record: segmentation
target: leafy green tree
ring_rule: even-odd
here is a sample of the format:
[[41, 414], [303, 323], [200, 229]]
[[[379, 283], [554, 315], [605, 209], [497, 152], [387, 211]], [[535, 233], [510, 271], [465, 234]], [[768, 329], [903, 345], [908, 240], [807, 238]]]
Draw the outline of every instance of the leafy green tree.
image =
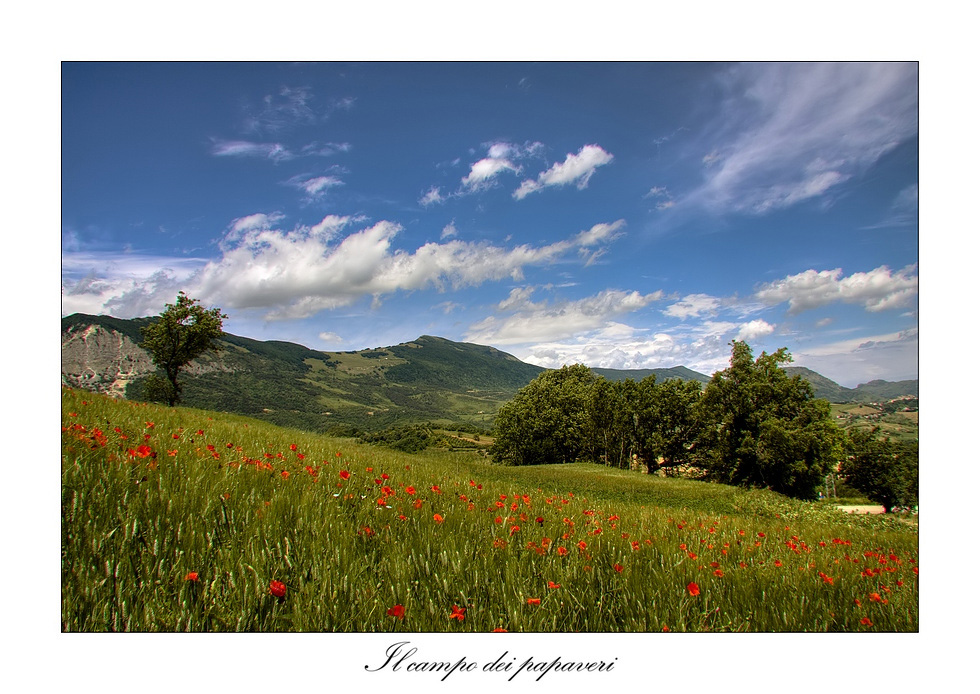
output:
[[518, 392], [514, 398], [499, 409], [495, 422], [495, 440], [489, 452], [495, 462], [513, 465], [524, 465], [575, 462], [585, 453], [589, 424], [588, 404], [590, 391], [598, 377], [586, 366], [577, 364], [543, 372]]
[[701, 434], [701, 424], [699, 404], [702, 392], [700, 382], [670, 379], [659, 384], [655, 382], [655, 376], [649, 376], [640, 382], [639, 389], [636, 422], [637, 451], [651, 474], [660, 467], [671, 468], [694, 461], [696, 444]]
[[637, 391], [637, 383], [632, 380], [611, 381], [600, 377], [594, 381], [589, 393], [587, 405], [588, 421], [585, 456], [591, 461], [619, 468], [629, 468], [635, 440], [635, 421], [634, 414]]
[[701, 412], [705, 425], [699, 445], [705, 448], [705, 463], [712, 477], [724, 483], [763, 487], [797, 498], [812, 499], [817, 497], [817, 487], [834, 465], [839, 454], [842, 434], [831, 417], [829, 403], [815, 398], [811, 384], [799, 376], [789, 377], [780, 365], [793, 361], [785, 347], [753, 360], [751, 349], [745, 342], [733, 341], [730, 367], [714, 374], [701, 399]]
[[142, 337], [141, 347], [149, 352], [155, 365], [164, 372], [165, 379], [155, 374], [148, 379], [146, 390], [149, 397], [162, 400], [172, 407], [179, 401], [182, 387], [178, 380], [179, 373], [194, 359], [209, 351], [219, 351], [221, 348], [217, 341], [223, 334], [222, 325], [227, 316], [222, 314], [218, 308], [207, 309], [200, 305], [199, 300], [190, 298], [181, 290], [174, 304], [168, 304], [157, 320], [141, 329]]
[[847, 456], [841, 464], [839, 471], [848, 485], [860, 491], [873, 501], [882, 504], [888, 513], [894, 507], [912, 506], [918, 502], [918, 446], [915, 442], [895, 441], [880, 437], [880, 427], [870, 429], [847, 429]]

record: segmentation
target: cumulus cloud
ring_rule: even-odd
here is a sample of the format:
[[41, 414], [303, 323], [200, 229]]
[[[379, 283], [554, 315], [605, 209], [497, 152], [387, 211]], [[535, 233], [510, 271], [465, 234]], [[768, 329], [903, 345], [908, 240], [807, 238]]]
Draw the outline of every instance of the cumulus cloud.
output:
[[260, 309], [268, 319], [304, 318], [323, 310], [348, 306], [364, 296], [380, 297], [398, 291], [456, 288], [504, 279], [521, 280], [524, 267], [551, 263], [577, 248], [611, 240], [622, 221], [595, 227], [588, 233], [543, 246], [520, 245], [510, 248], [452, 240], [424, 245], [412, 251], [394, 248], [394, 242], [402, 227], [386, 220], [350, 234], [337, 243], [333, 243], [338, 231], [353, 220], [330, 216], [315, 227], [298, 227], [288, 231], [271, 227], [268, 216], [255, 215], [235, 221], [221, 244], [222, 258], [208, 263], [196, 279], [199, 293], [229, 308]]
[[736, 338], [738, 340], [749, 342], [773, 333], [775, 329], [774, 326], [761, 319], [757, 319], [743, 324], [739, 328]]
[[564, 162], [554, 164], [551, 168], [539, 174], [536, 180], [528, 179], [524, 180], [521, 185], [513, 194], [514, 198], [520, 200], [530, 194], [551, 186], [562, 186], [574, 183], [580, 190], [585, 188], [597, 168], [613, 161], [613, 156], [597, 145], [592, 144], [583, 146], [577, 154], [568, 153]]
[[659, 291], [645, 295], [638, 292], [608, 289], [590, 297], [572, 301], [561, 301], [551, 304], [546, 301], [537, 303], [530, 302], [531, 288], [514, 289], [507, 298], [498, 305], [498, 310], [514, 312], [510, 315], [502, 318], [491, 316], [471, 326], [466, 339], [474, 342], [497, 344], [522, 344], [560, 339], [610, 326], [612, 317], [638, 310], [661, 298], [663, 293]]
[[885, 265], [868, 272], [858, 272], [843, 278], [841, 269], [818, 271], [812, 269], [763, 285], [756, 290], [754, 298], [770, 306], [789, 301], [789, 313], [794, 314], [838, 301], [863, 305], [866, 310], [874, 312], [890, 309], [907, 307], [916, 300], [918, 289], [918, 278], [915, 273], [917, 265], [910, 265], [894, 273]]
[[730, 96], [721, 106], [719, 120], [705, 132], [704, 182], [686, 201], [725, 211], [730, 210], [758, 214], [826, 196], [845, 181], [866, 171], [877, 159], [917, 133], [918, 117], [917, 66], [913, 63], [794, 63], [741, 63], [728, 69], [720, 81]]

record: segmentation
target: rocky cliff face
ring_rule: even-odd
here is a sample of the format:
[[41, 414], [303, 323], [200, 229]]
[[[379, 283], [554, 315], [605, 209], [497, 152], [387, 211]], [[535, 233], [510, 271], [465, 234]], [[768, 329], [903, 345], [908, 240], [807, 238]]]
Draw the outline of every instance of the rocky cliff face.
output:
[[[149, 354], [126, 335], [97, 324], [83, 326], [71, 326], [62, 332], [62, 384], [69, 386], [94, 391], [117, 397], [124, 397], [127, 384], [134, 379], [148, 375], [156, 370]], [[188, 375], [198, 375], [211, 371], [228, 371], [233, 370], [219, 358], [209, 355], [189, 363], [184, 372]]]
[[84, 327], [72, 327], [62, 333], [62, 384], [120, 397], [124, 397], [126, 384], [132, 379], [152, 373], [155, 369], [149, 354], [126, 336], [98, 325], [91, 325]]

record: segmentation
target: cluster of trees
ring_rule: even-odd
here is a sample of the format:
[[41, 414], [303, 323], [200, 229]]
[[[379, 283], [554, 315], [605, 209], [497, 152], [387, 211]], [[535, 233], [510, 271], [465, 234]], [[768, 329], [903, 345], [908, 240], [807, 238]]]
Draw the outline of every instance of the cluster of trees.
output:
[[[654, 376], [637, 381], [607, 381], [581, 364], [542, 373], [499, 410], [495, 425], [495, 441], [489, 452], [496, 462], [514, 465], [589, 461], [627, 468], [635, 456], [649, 471], [686, 465], [699, 468], [707, 479], [732, 484], [763, 487], [797, 498], [814, 499], [825, 478], [845, 459], [844, 471], [855, 487], [869, 494], [862, 477], [881, 478], [881, 471], [864, 474], [865, 461], [880, 458], [871, 443], [846, 436], [832, 418], [828, 401], [815, 398], [811, 384], [798, 375], [790, 377], [781, 366], [792, 358], [785, 348], [754, 358], [746, 342], [733, 341], [730, 367], [715, 374], [707, 385], [675, 379], [657, 383]], [[880, 467], [895, 468], [886, 460]]]

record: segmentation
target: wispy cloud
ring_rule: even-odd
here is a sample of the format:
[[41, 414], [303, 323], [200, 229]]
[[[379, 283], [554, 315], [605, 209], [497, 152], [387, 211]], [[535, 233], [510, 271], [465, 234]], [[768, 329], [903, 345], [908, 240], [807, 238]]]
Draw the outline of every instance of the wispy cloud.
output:
[[423, 194], [419, 200], [419, 204], [423, 207], [427, 207], [431, 205], [442, 203], [446, 200], [446, 197], [441, 194], [441, 188], [433, 186], [427, 192]]
[[295, 158], [295, 154], [291, 152], [283, 145], [279, 143], [266, 143], [236, 140], [231, 141], [223, 140], [215, 140], [212, 146], [211, 152], [214, 156], [225, 157], [245, 157], [269, 159], [275, 162], [285, 161]]
[[277, 93], [265, 95], [258, 106], [247, 107], [244, 125], [245, 132], [277, 132], [301, 124], [311, 124], [317, 122], [317, 116], [313, 108], [314, 96], [311, 89], [307, 87], [295, 87], [283, 86]]
[[705, 168], [703, 184], [686, 196], [684, 202], [717, 210], [759, 214], [825, 196], [853, 177], [861, 174], [884, 154], [917, 133], [917, 66], [909, 63], [746, 63], [731, 67], [721, 78], [721, 86], [730, 96], [721, 104], [719, 121], [711, 125], [703, 139]]
[[910, 226], [916, 224], [918, 216], [918, 183], [908, 186], [899, 192], [891, 204], [886, 217], [877, 223], [863, 228], [867, 229], [878, 229]]
[[861, 336], [841, 341], [798, 346], [793, 354], [795, 363], [813, 369], [847, 387], [855, 387], [860, 383], [879, 378], [891, 380], [918, 378], [917, 371], [919, 344], [917, 327], [891, 333]]
[[293, 177], [286, 181], [286, 185], [297, 188], [305, 193], [305, 201], [310, 202], [315, 201], [320, 199], [332, 188], [344, 185], [343, 181], [339, 177], [331, 175], [326, 175], [314, 176], [307, 174], [302, 174]]

